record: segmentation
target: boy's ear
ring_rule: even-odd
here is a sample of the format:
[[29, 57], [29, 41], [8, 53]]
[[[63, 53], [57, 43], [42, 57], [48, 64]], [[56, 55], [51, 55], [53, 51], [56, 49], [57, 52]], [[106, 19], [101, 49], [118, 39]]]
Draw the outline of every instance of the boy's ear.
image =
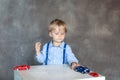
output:
[[50, 33], [49, 31], [49, 36], [52, 37], [51, 31]]

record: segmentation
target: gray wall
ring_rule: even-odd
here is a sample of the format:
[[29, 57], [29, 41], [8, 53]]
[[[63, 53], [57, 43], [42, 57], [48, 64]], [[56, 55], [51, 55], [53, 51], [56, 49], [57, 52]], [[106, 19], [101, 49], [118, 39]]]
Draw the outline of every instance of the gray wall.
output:
[[50, 39], [47, 32], [49, 23], [52, 19], [59, 18], [65, 21], [68, 25], [68, 32], [65, 41], [69, 44], [70, 44], [76, 56], [79, 60], [81, 64], [86, 66], [90, 68], [92, 70], [106, 76], [106, 80], [120, 80], [120, 34], [120, 0], [0, 0], [0, 80], [13, 80], [13, 69], [12, 71], [13, 66], [22, 64], [37, 65], [39, 64], [34, 60], [35, 49], [34, 51], [34, 44], [36, 41], [40, 41], [44, 44], [46, 42]]

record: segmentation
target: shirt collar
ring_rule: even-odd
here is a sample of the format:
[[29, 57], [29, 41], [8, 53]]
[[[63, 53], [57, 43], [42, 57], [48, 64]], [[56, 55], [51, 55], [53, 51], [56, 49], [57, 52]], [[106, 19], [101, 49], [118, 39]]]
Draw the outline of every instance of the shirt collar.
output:
[[63, 48], [65, 43], [64, 41], [58, 46], [54, 46], [52, 41], [50, 41], [49, 47], [58, 47]]

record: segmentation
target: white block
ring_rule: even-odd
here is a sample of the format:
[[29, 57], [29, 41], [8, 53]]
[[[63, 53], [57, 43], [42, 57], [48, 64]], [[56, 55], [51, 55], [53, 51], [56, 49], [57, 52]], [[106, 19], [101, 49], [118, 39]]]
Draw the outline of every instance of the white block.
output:
[[14, 80], [105, 80], [105, 76], [103, 76], [99, 74], [99, 77], [93, 77], [88, 74], [82, 74], [78, 72], [76, 72], [73, 70], [67, 65], [42, 65], [38, 66], [31, 66], [30, 70], [22, 71], [14, 71]]

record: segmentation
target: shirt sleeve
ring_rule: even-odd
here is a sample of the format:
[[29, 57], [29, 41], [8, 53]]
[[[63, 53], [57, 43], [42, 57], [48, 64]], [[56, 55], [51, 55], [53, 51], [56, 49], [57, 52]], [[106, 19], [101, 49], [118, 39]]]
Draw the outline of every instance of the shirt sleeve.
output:
[[67, 60], [69, 65], [71, 65], [72, 62], [74, 62], [78, 63], [78, 59], [77, 59], [72, 51], [71, 47], [68, 45], [66, 47], [66, 52], [67, 56], [66, 54]]
[[44, 64], [46, 56], [46, 51], [47, 45], [46, 43], [43, 47], [43, 48], [40, 52], [40, 54], [35, 56], [36, 60], [40, 63], [43, 63]]

